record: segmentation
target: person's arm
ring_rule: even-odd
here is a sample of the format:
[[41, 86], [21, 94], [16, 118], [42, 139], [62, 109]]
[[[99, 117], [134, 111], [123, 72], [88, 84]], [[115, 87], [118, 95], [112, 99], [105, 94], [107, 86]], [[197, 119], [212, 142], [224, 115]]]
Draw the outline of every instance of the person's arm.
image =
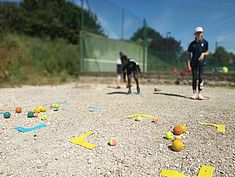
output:
[[192, 71], [191, 70], [191, 67], [190, 62], [192, 55], [192, 53], [190, 53], [190, 58], [188, 60], [187, 66], [188, 70]]
[[193, 46], [192, 48], [193, 42], [191, 42], [189, 46], [187, 51], [190, 52], [190, 58], [188, 58], [187, 66], [188, 70], [192, 71], [191, 70], [191, 67], [190, 62], [193, 55]]
[[209, 51], [205, 51], [207, 52], [202, 53], [207, 56], [208, 54], [209, 56]]
[[200, 57], [198, 59], [199, 61], [203, 60], [205, 56], [209, 55], [209, 51], [207, 51], [202, 53], [201, 53]]

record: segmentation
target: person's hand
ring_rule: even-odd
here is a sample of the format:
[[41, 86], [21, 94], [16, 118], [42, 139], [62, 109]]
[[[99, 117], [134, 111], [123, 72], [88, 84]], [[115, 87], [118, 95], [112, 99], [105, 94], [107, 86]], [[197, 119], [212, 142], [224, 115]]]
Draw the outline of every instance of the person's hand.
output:
[[190, 72], [191, 71], [191, 67], [189, 63], [188, 62], [187, 68]]
[[202, 61], [204, 58], [204, 53], [202, 53], [198, 59], [198, 61]]

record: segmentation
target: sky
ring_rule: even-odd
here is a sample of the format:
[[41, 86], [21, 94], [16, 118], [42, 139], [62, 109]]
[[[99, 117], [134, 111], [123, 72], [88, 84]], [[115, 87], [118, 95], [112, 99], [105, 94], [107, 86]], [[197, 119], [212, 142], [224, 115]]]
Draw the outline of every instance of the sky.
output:
[[[113, 38], [119, 38], [123, 37], [126, 38], [130, 37], [137, 28], [143, 25], [143, 19], [145, 18], [148, 26], [159, 32], [164, 37], [174, 37], [177, 41], [181, 41], [181, 45], [185, 51], [189, 44], [194, 38], [194, 28], [201, 25], [204, 29], [204, 37], [209, 43], [209, 50], [214, 53], [215, 49], [215, 46], [223, 46], [227, 51], [235, 53], [235, 0], [85, 0], [84, 7], [88, 8], [97, 15], [98, 19], [106, 34]], [[122, 34], [122, 27], [120, 27], [122, 23], [122, 14], [124, 14], [124, 29]], [[80, 0], [75, 0], [75, 3], [80, 4]], [[124, 13], [122, 13], [122, 9], [124, 9]]]
[[[123, 38], [126, 39], [130, 38], [137, 29], [143, 26], [143, 19], [146, 19], [148, 26], [159, 32], [164, 37], [173, 37], [178, 41], [180, 41], [184, 50], [187, 50], [189, 43], [194, 39], [194, 35], [193, 35], [195, 27], [200, 26], [204, 27], [204, 37], [209, 43], [209, 50], [214, 53], [215, 49], [215, 46], [223, 46], [227, 51], [235, 53], [235, 0], [84, 0], [84, 7], [90, 10], [97, 15], [99, 21], [105, 33], [110, 37], [115, 39], [119, 39]], [[81, 0], [72, 0], [76, 5], [81, 5]], [[7, 0], [10, 1], [21, 1], [19, 0]]]

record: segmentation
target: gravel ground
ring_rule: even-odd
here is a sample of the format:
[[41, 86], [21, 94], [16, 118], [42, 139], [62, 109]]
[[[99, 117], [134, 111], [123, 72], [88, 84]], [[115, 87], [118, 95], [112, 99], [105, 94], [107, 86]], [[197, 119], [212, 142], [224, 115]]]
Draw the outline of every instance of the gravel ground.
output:
[[[235, 177], [235, 151], [234, 147], [235, 141], [234, 137], [235, 131], [235, 89], [210, 87], [205, 87], [205, 93], [210, 99], [205, 101], [191, 100], [182, 96], [191, 94], [191, 86], [161, 85], [141, 85], [141, 95], [133, 94], [127, 96], [124, 86], [118, 90], [103, 84], [81, 84], [71, 83], [66, 85], [54, 86], [25, 86], [17, 88], [0, 89], [1, 100], [0, 105], [0, 111], [8, 111], [14, 114], [14, 109], [18, 106], [22, 107], [23, 113], [17, 115], [13, 114], [10, 119], [0, 118], [0, 176], [49, 177], [56, 176], [65, 177], [69, 176], [84, 177], [114, 176], [133, 177], [158, 177], [163, 169], [175, 170], [189, 177], [196, 177], [202, 165], [209, 165], [215, 167], [213, 177]], [[187, 125], [187, 131], [184, 142], [186, 146], [184, 150], [176, 153], [170, 149], [171, 141], [164, 139], [165, 133], [181, 122]], [[65, 102], [58, 111], [48, 109], [46, 113], [48, 117], [46, 121], [42, 121], [38, 118], [27, 118], [25, 113], [38, 106], [57, 102]], [[90, 150], [67, 141], [82, 134], [92, 130], [94, 134], [85, 139], [89, 142], [97, 145], [96, 149]], [[148, 118], [139, 123], [126, 117], [136, 113], [153, 115], [159, 118], [161, 122], [153, 123]], [[19, 132], [13, 129], [17, 126], [32, 127], [45, 122], [48, 127], [25, 133]], [[198, 122], [204, 122], [222, 124], [226, 124], [226, 134], [218, 133], [214, 127], [198, 125]], [[117, 146], [109, 146], [107, 143], [111, 137], [116, 137], [119, 142]], [[90, 112], [88, 107], [94, 105], [100, 108], [100, 112]], [[154, 91], [155, 87], [162, 91]]]

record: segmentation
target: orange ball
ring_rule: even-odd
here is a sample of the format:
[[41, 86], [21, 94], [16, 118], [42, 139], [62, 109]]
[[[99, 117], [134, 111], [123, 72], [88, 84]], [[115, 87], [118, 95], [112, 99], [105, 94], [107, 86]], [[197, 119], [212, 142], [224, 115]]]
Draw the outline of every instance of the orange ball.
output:
[[22, 111], [23, 110], [19, 107], [18, 106], [15, 110], [16, 113], [21, 113]]
[[173, 132], [175, 135], [179, 135], [183, 133], [183, 130], [181, 126], [180, 125], [176, 126], [173, 130]]
[[117, 144], [118, 143], [116, 138], [111, 138], [108, 143], [110, 146], [116, 146]]

